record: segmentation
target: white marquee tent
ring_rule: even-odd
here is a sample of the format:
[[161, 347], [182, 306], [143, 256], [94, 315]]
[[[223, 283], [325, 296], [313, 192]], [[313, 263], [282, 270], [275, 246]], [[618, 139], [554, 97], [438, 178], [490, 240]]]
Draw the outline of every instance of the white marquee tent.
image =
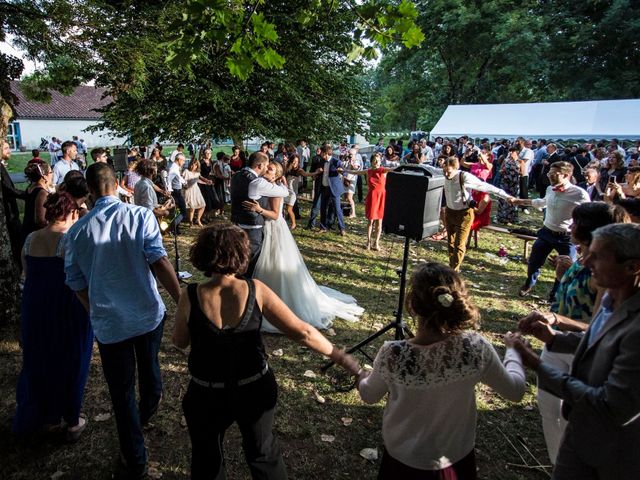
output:
[[450, 105], [430, 133], [431, 140], [437, 136], [448, 137], [456, 137], [467, 135], [472, 138], [514, 138], [520, 136], [531, 138], [564, 139], [609, 139], [614, 138], [635, 140], [640, 138], [640, 99], [619, 100], [539, 103], [463, 105]]

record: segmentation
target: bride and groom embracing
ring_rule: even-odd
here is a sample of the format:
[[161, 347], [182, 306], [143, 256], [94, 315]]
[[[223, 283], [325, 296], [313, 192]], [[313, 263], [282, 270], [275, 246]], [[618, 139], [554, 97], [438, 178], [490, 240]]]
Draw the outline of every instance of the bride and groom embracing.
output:
[[[331, 326], [333, 318], [338, 317], [350, 321], [356, 321], [363, 312], [362, 308], [358, 307], [354, 298], [327, 287], [317, 285], [311, 276], [306, 266], [282, 213], [283, 198], [290, 194], [283, 177], [282, 166], [276, 162], [269, 162], [268, 156], [261, 152], [254, 152], [249, 158], [247, 167], [233, 175], [231, 185], [231, 221], [243, 229], [248, 234], [251, 250], [251, 259], [246, 275], [260, 280], [270, 287], [299, 318], [319, 329], [325, 329]], [[262, 330], [267, 332], [280, 333], [277, 329], [263, 319]]]

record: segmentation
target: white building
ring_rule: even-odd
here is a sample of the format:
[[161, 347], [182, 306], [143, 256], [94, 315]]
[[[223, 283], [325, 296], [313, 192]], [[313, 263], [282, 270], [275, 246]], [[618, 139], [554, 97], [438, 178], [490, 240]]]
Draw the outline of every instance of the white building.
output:
[[122, 145], [126, 142], [126, 138], [116, 136], [111, 132], [103, 130], [92, 133], [83, 131], [88, 127], [99, 123], [102, 114], [94, 110], [106, 105], [111, 101], [110, 97], [103, 97], [104, 89], [91, 86], [78, 86], [70, 96], [65, 96], [53, 90], [51, 103], [42, 103], [26, 99], [19, 87], [19, 82], [10, 83], [12, 91], [20, 102], [15, 106], [16, 114], [9, 124], [8, 140], [13, 150], [23, 149], [28, 150], [38, 148], [43, 138], [50, 140], [53, 136], [63, 141], [71, 140], [74, 135], [85, 140], [89, 147]]

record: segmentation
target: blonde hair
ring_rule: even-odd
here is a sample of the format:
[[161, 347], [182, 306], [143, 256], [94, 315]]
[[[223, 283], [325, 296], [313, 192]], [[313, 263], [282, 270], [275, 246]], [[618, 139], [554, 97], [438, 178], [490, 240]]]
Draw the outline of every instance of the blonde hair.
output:
[[270, 161], [269, 164], [271, 167], [272, 165], [276, 172], [276, 176], [275, 179], [277, 180], [283, 176], [283, 169], [282, 165], [278, 162], [274, 161]]

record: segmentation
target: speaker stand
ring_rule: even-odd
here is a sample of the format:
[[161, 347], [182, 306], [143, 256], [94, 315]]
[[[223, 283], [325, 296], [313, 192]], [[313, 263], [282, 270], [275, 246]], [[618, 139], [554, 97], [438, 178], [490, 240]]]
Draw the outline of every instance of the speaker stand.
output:
[[[394, 320], [390, 322], [379, 330], [350, 348], [345, 352], [350, 354], [358, 351], [364, 355], [369, 361], [373, 362], [373, 358], [366, 353], [362, 348], [390, 330], [395, 329], [395, 340], [401, 340], [406, 337], [411, 338], [414, 336], [407, 326], [403, 319], [403, 311], [405, 295], [406, 277], [410, 241], [410, 237], [405, 237], [402, 268], [399, 273], [400, 279], [400, 287], [397, 310], [394, 312], [395, 316]], [[321, 367], [321, 371], [326, 372], [335, 362], [329, 362]]]

